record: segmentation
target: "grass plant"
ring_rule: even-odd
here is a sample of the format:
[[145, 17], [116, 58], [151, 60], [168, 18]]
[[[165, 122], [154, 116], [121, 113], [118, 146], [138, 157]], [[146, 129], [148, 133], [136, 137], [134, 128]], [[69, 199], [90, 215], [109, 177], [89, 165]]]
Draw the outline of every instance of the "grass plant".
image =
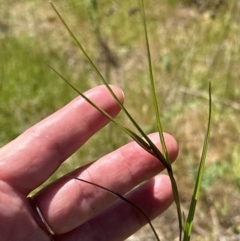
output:
[[[240, 6], [237, 0], [230, 0], [212, 17], [211, 10], [200, 12], [186, 1], [174, 1], [160, 3], [154, 0], [145, 1], [147, 24], [152, 52], [151, 56], [156, 84], [158, 106], [161, 111], [161, 120], [165, 131], [173, 134], [180, 144], [180, 160], [172, 166], [180, 192], [180, 199], [184, 213], [187, 214], [190, 199], [199, 164], [197, 161], [201, 153], [199, 142], [204, 141], [203, 131], [207, 117], [206, 88], [208, 80], [212, 81], [214, 110], [212, 116], [211, 147], [203, 180], [204, 188], [198, 200], [202, 212], [196, 211], [192, 240], [208, 240], [237, 238], [240, 233], [237, 222], [239, 201], [239, 149], [240, 137], [239, 120], [240, 100], [239, 80], [240, 32], [238, 27]], [[62, 81], [55, 82], [56, 75], [46, 67], [46, 63], [51, 63], [56, 69], [60, 69], [66, 79], [71, 80], [71, 84], [83, 91], [99, 83], [89, 64], [77, 52], [50, 7], [39, 2], [30, 2], [25, 0], [20, 3], [14, 0], [7, 3], [0, 0], [0, 40], [1, 44], [0, 59], [1, 63], [0, 98], [0, 144], [2, 145], [13, 139], [27, 128], [62, 106], [76, 95]], [[150, 95], [149, 78], [144, 66], [147, 61], [146, 55], [140, 51], [142, 43], [142, 25], [139, 21], [139, 6], [133, 1], [105, 1], [99, 6], [98, 13], [101, 20], [101, 33], [119, 60], [119, 67], [104, 76], [111, 79], [111, 84], [118, 84], [124, 89], [126, 98], [125, 106], [146, 134], [156, 130], [155, 111], [152, 102], [141, 102], [142, 99], [148, 100]], [[94, 63], [99, 67], [101, 73], [106, 73], [98, 43], [85, 6], [86, 1], [81, 2], [74, 0], [67, 1], [59, 0], [57, 4], [75, 35], [80, 39]], [[127, 142], [129, 137], [120, 133], [123, 131], [112, 124], [92, 138], [78, 153], [65, 163], [50, 181], [56, 179], [80, 165], [97, 158]], [[173, 240], [177, 235], [177, 222], [171, 208], [161, 219], [157, 219], [153, 224], [162, 240]], [[117, 118], [118, 122], [132, 130], [134, 126], [122, 114]], [[146, 241], [149, 232], [144, 229], [140, 233]], [[168, 222], [173, 223], [170, 231]], [[93, 145], [99, 149], [88, 148]], [[132, 25], [137, 26], [132, 32]]]
[[[50, 66], [52, 70], [56, 73], [72, 88], [88, 102], [99, 111], [106, 116], [115, 124], [119, 127], [143, 148], [158, 159], [166, 168], [172, 184], [173, 193], [178, 215], [179, 225], [179, 240], [182, 241], [182, 213], [178, 189], [166, 147], [163, 135], [163, 131], [161, 122], [155, 87], [152, 64], [150, 48], [149, 44], [147, 26], [146, 21], [144, 1], [140, 1], [142, 22], [144, 29], [144, 33], [146, 45], [151, 87], [151, 91], [156, 117], [156, 123], [163, 150], [163, 154], [161, 154], [157, 148], [148, 137], [120, 101], [111, 89], [108, 83], [87, 53], [80, 42], [68, 26], [54, 5], [50, 2], [52, 7], [71, 36], [93, 69], [100, 78], [111, 94], [117, 102], [123, 111], [135, 127], [140, 134], [137, 134], [128, 128], [122, 125], [109, 115], [102, 109], [89, 99], [80, 91], [76, 88], [65, 78], [57, 71], [52, 67]], [[183, 240], [186, 241], [190, 240], [192, 229], [194, 215], [198, 197], [199, 195], [204, 167], [207, 154], [208, 145], [210, 134], [211, 110], [211, 85], [209, 85], [209, 115], [207, 132], [204, 143], [202, 157], [200, 162], [199, 171], [197, 176], [191, 204], [190, 203], [189, 214], [185, 226]], [[140, 211], [146, 218], [157, 240], [160, 240], [150, 220], [140, 208], [119, 194], [118, 194], [113, 191], [99, 185], [95, 183], [91, 183], [86, 180], [76, 178], [77, 180], [86, 182], [108, 191], [122, 199]]]

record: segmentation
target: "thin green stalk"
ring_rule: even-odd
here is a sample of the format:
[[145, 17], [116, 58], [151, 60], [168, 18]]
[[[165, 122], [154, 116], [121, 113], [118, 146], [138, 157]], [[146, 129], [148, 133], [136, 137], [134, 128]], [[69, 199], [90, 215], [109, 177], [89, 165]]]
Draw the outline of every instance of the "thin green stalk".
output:
[[169, 165], [171, 164], [170, 161], [166, 146], [163, 135], [163, 131], [160, 119], [160, 116], [159, 107], [156, 94], [156, 90], [154, 80], [152, 63], [149, 42], [147, 27], [146, 22], [146, 17], [144, 9], [145, 9], [144, 2], [143, 0], [140, 0], [141, 4], [142, 14], [142, 20], [144, 28], [145, 44], [146, 44], [147, 52], [147, 56], [148, 62], [149, 72], [151, 87], [151, 91], [153, 99], [154, 108], [156, 117], [157, 126], [161, 142], [164, 154], [166, 159], [169, 163]]
[[181, 240], [182, 236], [182, 214], [180, 202], [178, 189], [177, 184], [174, 177], [170, 160], [166, 146], [165, 140], [164, 139], [162, 126], [160, 118], [159, 106], [158, 104], [155, 85], [151, 56], [151, 52], [150, 51], [148, 34], [146, 20], [144, 1], [140, 0], [141, 7], [142, 13], [141, 15], [144, 28], [145, 44], [146, 44], [149, 72], [151, 87], [151, 92], [152, 94], [154, 107], [155, 111], [157, 128], [158, 130], [164, 155], [167, 163], [167, 170], [171, 181], [174, 198], [175, 203], [177, 208], [178, 217], [179, 225], [179, 240]]
[[209, 107], [208, 124], [204, 142], [201, 158], [197, 176], [191, 201], [188, 216], [185, 224], [183, 241], [188, 241], [190, 240], [193, 226], [193, 221], [198, 198], [199, 196], [204, 169], [209, 143], [210, 135], [210, 128], [212, 112], [212, 107], [211, 88], [211, 82], [209, 82]]

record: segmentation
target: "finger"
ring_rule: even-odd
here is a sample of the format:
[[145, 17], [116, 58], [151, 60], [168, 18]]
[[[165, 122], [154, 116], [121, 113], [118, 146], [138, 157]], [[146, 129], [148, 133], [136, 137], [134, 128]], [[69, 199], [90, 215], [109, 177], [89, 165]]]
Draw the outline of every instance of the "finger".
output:
[[[0, 174], [1, 180], [5, 181], [21, 192], [26, 194], [44, 182], [48, 177], [52, 175], [61, 164], [65, 160], [72, 154], [95, 133], [108, 123], [109, 119], [102, 114], [88, 103], [82, 97], [78, 97], [57, 112], [47, 118], [26, 131], [26, 132], [0, 150]], [[120, 110], [120, 108], [105, 86], [100, 86], [90, 90], [85, 93], [90, 99], [96, 103], [111, 115], [115, 117]], [[116, 87], [112, 87], [115, 93], [122, 102], [123, 100], [123, 95], [121, 90]]]
[[[93, 216], [96, 213], [104, 208], [115, 200], [113, 196], [106, 192], [92, 185], [86, 184], [86, 183], [74, 180], [68, 177], [65, 177], [46, 188], [36, 195], [35, 199], [45, 218], [55, 232], [59, 234], [67, 232], [75, 228], [83, 223]], [[116, 192], [123, 194], [129, 191], [136, 186], [146, 180], [152, 177], [164, 169], [163, 165], [154, 157], [144, 150], [135, 142], [131, 142], [88, 166], [80, 168], [72, 173], [71, 175], [100, 185]], [[166, 134], [165, 135], [166, 144], [169, 152], [170, 158], [175, 159], [178, 151], [176, 142], [170, 135]], [[159, 147], [159, 136], [157, 133], [150, 136], [154, 143]]]
[[[146, 218], [134, 207], [121, 200], [115, 201], [115, 203], [98, 214], [91, 219], [74, 230], [68, 233], [61, 235], [56, 239], [59, 241], [65, 241], [78, 240], [81, 236], [81, 241], [89, 241], [93, 240], [104, 241], [109, 240], [116, 241], [120, 241], [124, 240], [145, 225], [147, 222]], [[153, 219], [162, 213], [171, 205], [173, 198], [171, 187], [171, 183], [168, 176], [158, 176], [130, 193], [126, 197], [139, 207], [151, 220]], [[150, 228], [148, 232], [152, 232]], [[153, 235], [153, 239], [155, 240]]]

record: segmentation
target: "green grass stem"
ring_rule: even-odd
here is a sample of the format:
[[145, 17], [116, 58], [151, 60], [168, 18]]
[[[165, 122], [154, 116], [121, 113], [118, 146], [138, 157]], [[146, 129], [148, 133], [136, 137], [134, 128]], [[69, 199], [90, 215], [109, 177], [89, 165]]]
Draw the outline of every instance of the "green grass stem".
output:
[[149, 72], [151, 87], [151, 94], [152, 94], [155, 113], [157, 127], [162, 147], [166, 162], [167, 162], [167, 170], [171, 181], [174, 198], [175, 203], [177, 208], [179, 227], [179, 240], [181, 241], [182, 237], [182, 214], [180, 202], [179, 195], [178, 187], [173, 174], [171, 163], [164, 138], [163, 134], [163, 130], [160, 118], [160, 114], [159, 107], [157, 99], [155, 84], [152, 65], [151, 54], [149, 43], [148, 33], [147, 28], [145, 10], [144, 1], [140, 0], [141, 8], [141, 13], [144, 30], [145, 41], [147, 52], [147, 56], [148, 62]]

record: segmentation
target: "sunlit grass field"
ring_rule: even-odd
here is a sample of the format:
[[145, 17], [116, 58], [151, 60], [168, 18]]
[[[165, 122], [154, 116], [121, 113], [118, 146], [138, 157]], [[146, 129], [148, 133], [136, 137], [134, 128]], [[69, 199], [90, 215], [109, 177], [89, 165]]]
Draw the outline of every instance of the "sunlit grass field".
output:
[[[193, 240], [227, 240], [240, 240], [240, 125], [240, 66], [240, 3], [236, 0], [225, 1], [217, 7], [213, 4], [209, 7], [196, 6], [189, 1], [166, 1], [146, 0], [146, 13], [158, 95], [164, 131], [169, 132], [177, 139], [180, 149], [178, 161], [174, 165], [183, 206], [187, 210], [202, 147], [207, 122], [208, 106], [208, 81], [212, 80], [213, 112], [211, 138], [199, 208], [196, 219]], [[8, 1], [0, 0], [0, 145], [2, 146], [16, 137], [29, 127], [63, 106], [76, 96], [75, 92], [66, 85], [46, 64], [50, 64], [57, 69], [73, 84], [83, 91], [100, 84], [99, 80], [70, 38], [66, 31], [47, 1]], [[53, 2], [99, 68], [110, 83], [120, 86], [125, 92], [125, 106], [148, 134], [156, 130], [147, 66], [146, 52], [139, 13], [138, 1], [117, 1], [112, 0], [96, 1], [99, 6], [90, 5], [91, 1], [59, 0]], [[94, 137], [87, 144], [65, 163], [51, 179], [51, 181], [79, 166], [94, 160], [129, 141], [128, 137], [114, 126], [110, 124]], [[162, 240], [173, 240], [177, 235], [177, 220], [175, 210], [171, 210], [155, 222]], [[150, 240], [151, 234], [147, 228], [132, 240]], [[129, 121], [121, 113], [118, 119], [126, 125], [130, 125]]]

